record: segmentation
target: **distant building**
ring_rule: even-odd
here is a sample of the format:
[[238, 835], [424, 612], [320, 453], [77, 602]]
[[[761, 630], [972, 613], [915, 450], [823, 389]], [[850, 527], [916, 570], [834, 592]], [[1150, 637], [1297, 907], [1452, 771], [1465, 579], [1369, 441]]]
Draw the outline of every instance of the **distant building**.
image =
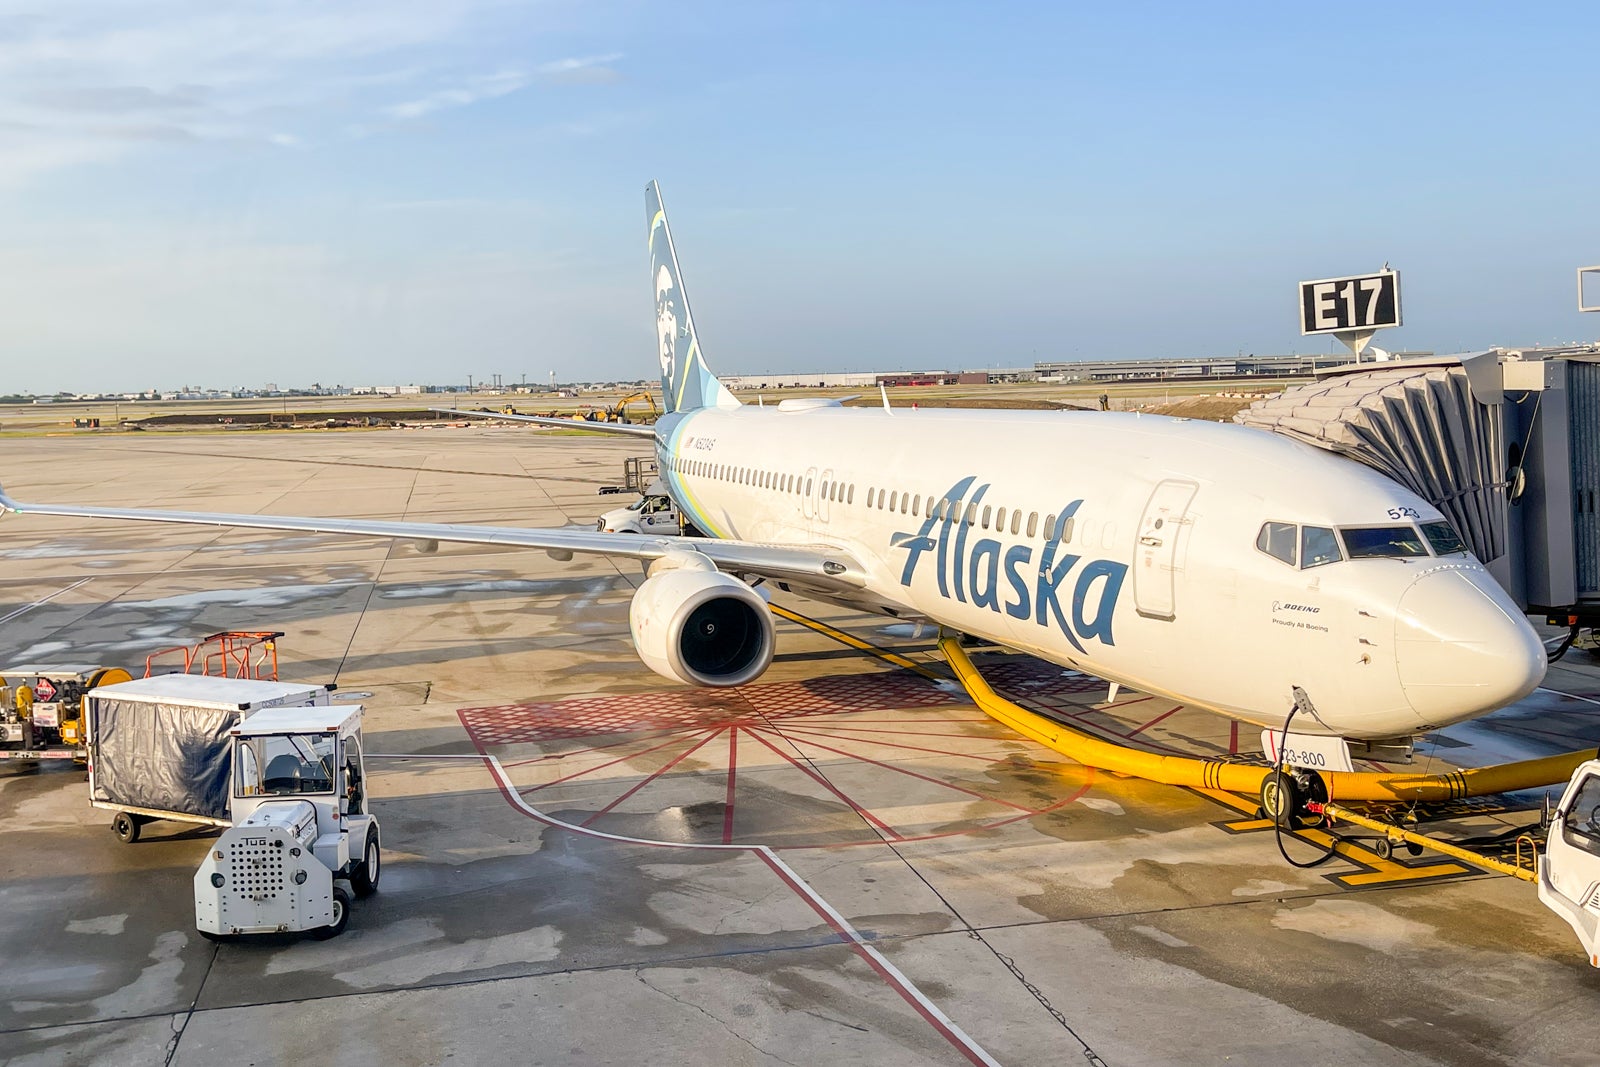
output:
[[733, 390], [751, 390], [797, 388], [826, 388], [869, 387], [876, 384], [876, 375], [870, 372], [776, 372], [741, 375], [719, 375], [726, 386]]
[[1038, 380], [1050, 382], [1092, 381], [1149, 381], [1312, 377], [1317, 373], [1356, 362], [1348, 352], [1305, 355], [1254, 356], [1206, 359], [1187, 358], [1123, 361], [1042, 361], [1034, 364]]

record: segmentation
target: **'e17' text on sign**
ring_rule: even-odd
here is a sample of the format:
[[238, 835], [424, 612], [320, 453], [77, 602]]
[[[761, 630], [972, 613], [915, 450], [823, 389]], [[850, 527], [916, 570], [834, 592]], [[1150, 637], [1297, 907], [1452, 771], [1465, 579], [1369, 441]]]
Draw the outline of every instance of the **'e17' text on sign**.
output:
[[1303, 335], [1369, 330], [1398, 326], [1401, 322], [1398, 271], [1384, 271], [1376, 274], [1300, 282], [1300, 298]]

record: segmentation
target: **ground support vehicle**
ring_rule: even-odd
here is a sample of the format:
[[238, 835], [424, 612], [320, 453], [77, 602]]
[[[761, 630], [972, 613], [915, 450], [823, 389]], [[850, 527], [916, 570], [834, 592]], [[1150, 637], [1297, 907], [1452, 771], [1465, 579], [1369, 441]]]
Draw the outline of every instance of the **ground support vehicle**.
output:
[[1569, 924], [1578, 937], [1592, 966], [1600, 967], [1600, 758], [1583, 763], [1573, 774], [1556, 809], [1551, 814], [1543, 853], [1538, 862], [1538, 891], [1540, 900]]
[[158, 818], [214, 826], [231, 826], [230, 795], [231, 730], [252, 714], [271, 708], [329, 704], [332, 687], [172, 673], [97, 688], [88, 695], [86, 720], [91, 806], [115, 812], [111, 826], [123, 843], [137, 841], [143, 825]]
[[683, 518], [674, 501], [666, 492], [664, 483], [657, 481], [634, 504], [602, 513], [596, 527], [602, 532], [679, 536], [683, 531]]
[[85, 759], [87, 755], [83, 710], [86, 694], [96, 687], [128, 681], [130, 676], [125, 670], [87, 665], [24, 665], [0, 669], [0, 759]]
[[210, 940], [243, 935], [308, 931], [318, 938], [337, 936], [348, 922], [352, 894], [334, 883], [347, 879], [357, 897], [376, 890], [381, 868], [379, 825], [367, 809], [361, 737], [362, 707], [340, 706], [280, 708], [254, 713], [231, 730], [233, 825], [221, 835], [194, 875], [197, 929]]

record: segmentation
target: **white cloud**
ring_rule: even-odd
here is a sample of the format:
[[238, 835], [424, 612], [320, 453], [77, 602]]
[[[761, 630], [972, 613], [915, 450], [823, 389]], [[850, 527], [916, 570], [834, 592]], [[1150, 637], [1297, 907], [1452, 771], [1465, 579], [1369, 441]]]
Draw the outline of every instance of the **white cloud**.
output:
[[383, 113], [393, 119], [405, 120], [419, 118], [445, 109], [470, 105], [477, 102], [507, 95], [524, 87], [532, 80], [526, 73], [518, 71], [502, 71], [494, 74], [472, 78], [461, 84], [434, 92], [419, 98], [384, 108]]
[[[467, 56], [505, 5], [503, 0], [287, 0], [149, 0], [133, 5], [116, 0], [56, 0], [35, 15], [0, 20], [0, 187], [26, 184], [55, 169], [118, 158], [145, 143], [194, 141], [300, 147], [347, 119], [379, 109], [375, 97], [453, 66], [483, 63]], [[425, 112], [511, 92], [527, 83], [529, 76], [515, 71], [462, 80], [413, 103]]]
[[567, 84], [609, 84], [620, 80], [622, 75], [610, 65], [623, 58], [623, 53], [611, 53], [603, 55], [567, 58], [543, 64], [537, 70], [548, 81]]

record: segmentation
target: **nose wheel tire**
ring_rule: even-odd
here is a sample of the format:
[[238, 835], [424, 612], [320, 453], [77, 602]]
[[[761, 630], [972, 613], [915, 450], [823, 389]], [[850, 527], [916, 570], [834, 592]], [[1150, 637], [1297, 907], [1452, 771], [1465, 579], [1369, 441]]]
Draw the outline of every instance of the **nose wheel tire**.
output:
[[1259, 795], [1261, 815], [1286, 829], [1296, 829], [1315, 825], [1321, 821], [1320, 817], [1306, 810], [1306, 802], [1312, 800], [1325, 801], [1328, 797], [1321, 777], [1305, 771], [1280, 770], [1269, 773], [1262, 781]]
[[1273, 773], [1265, 777], [1261, 785], [1259, 797], [1262, 816], [1285, 828], [1293, 828], [1292, 817], [1300, 802], [1294, 780], [1289, 774]]
[[351, 897], [344, 889], [336, 887], [333, 890], [333, 922], [326, 926], [311, 931], [311, 936], [318, 940], [327, 940], [337, 936], [346, 928], [350, 912]]
[[377, 889], [381, 872], [381, 858], [378, 833], [375, 828], [369, 827], [362, 856], [362, 860], [351, 872], [350, 881], [357, 897], [362, 898], [369, 896]]

